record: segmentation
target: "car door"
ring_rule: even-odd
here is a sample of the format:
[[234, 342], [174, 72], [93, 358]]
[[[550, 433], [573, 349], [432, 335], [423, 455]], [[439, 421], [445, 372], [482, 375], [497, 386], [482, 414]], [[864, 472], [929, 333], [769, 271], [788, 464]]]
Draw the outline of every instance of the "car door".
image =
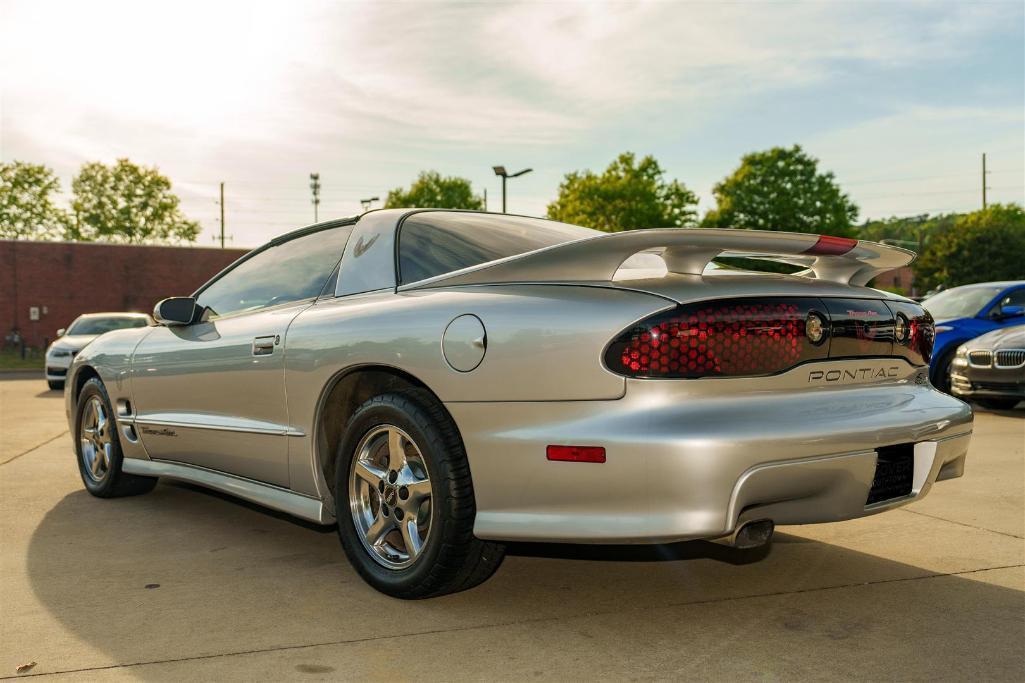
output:
[[284, 354], [289, 324], [319, 296], [340, 259], [352, 225], [342, 225], [300, 234], [268, 245], [236, 263], [194, 295], [203, 317], [189, 326], [159, 326], [140, 343], [133, 356], [132, 384], [135, 418], [140, 437], [151, 458], [194, 465], [284, 487], [289, 486], [287, 439], [297, 431], [290, 427], [284, 391]]

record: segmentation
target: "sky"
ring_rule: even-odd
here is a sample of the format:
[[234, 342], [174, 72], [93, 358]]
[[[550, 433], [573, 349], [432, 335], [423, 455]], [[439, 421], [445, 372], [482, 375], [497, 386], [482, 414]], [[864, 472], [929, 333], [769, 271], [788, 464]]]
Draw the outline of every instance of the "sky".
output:
[[972, 210], [981, 206], [981, 154], [988, 153], [990, 202], [1025, 202], [1025, 2], [533, 2], [463, 3], [408, 2], [112, 1], [0, 0], [0, 160], [43, 163], [59, 174], [67, 201], [71, 179], [82, 162], [125, 157], [168, 174], [187, 214], [204, 226], [198, 244], [211, 247], [219, 228], [218, 183], [225, 182], [226, 231], [233, 246], [250, 247], [313, 221], [308, 174], [321, 174], [321, 219], [359, 213], [361, 200], [410, 183], [422, 169], [470, 178], [477, 193], [487, 190], [489, 209], [500, 210], [501, 185], [491, 166], [535, 171], [509, 182], [509, 212], [543, 216], [565, 173], [583, 169], [601, 170], [622, 151], [654, 155], [666, 171], [698, 194], [702, 213], [715, 205], [711, 190], [748, 152], [799, 143], [831, 171], [868, 218]]

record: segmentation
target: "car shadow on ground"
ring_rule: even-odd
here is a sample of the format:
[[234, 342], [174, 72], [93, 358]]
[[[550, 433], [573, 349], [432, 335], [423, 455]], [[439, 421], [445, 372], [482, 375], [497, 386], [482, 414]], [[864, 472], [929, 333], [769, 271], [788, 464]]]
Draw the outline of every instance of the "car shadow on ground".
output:
[[[885, 662], [899, 662], [908, 650], [927, 648], [931, 655], [914, 671], [914, 678], [970, 676], [1012, 670], [1021, 663], [1020, 643], [1025, 641], [1021, 592], [965, 577], [928, 578], [934, 571], [784, 533], [758, 563], [731, 563], [729, 550], [706, 542], [644, 547], [515, 544], [496, 576], [476, 589], [432, 600], [401, 602], [374, 592], [348, 566], [333, 529], [312, 525], [188, 485], [160, 484], [150, 495], [112, 500], [95, 499], [82, 490], [68, 494], [47, 512], [30, 539], [26, 568], [34, 594], [66, 631], [45, 636], [87, 642], [115, 663], [126, 664], [295, 647], [312, 644], [358, 642], [406, 634], [454, 631], [566, 619], [630, 617], [630, 642], [660, 642], [698, 617], [707, 629], [726, 629], [720, 657], [765, 657], [765, 639], [780, 638], [810, 657], [831, 658], [839, 646], [865, 649], [853, 677], [902, 677]], [[804, 594], [819, 596], [814, 602], [841, 601], [829, 610], [788, 601]], [[681, 618], [664, 612], [668, 605], [701, 607], [702, 612]], [[891, 597], [866, 593], [850, 595], [834, 589], [862, 590], [875, 583]], [[561, 647], [549, 643], [555, 658]], [[763, 670], [773, 671], [770, 656]]]

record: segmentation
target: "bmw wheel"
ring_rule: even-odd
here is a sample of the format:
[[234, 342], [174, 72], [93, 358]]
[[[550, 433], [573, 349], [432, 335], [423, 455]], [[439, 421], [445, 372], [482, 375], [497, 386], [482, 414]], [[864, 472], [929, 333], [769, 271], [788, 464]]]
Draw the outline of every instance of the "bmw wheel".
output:
[[103, 498], [137, 495], [151, 491], [157, 483], [157, 478], [141, 476], [124, 473], [121, 469], [123, 458], [115, 419], [105, 387], [99, 379], [93, 378], [86, 382], [79, 395], [75, 425], [75, 444], [80, 474], [86, 488], [92, 495]]
[[466, 455], [456, 429], [446, 411], [428, 392], [416, 390], [370, 398], [351, 415], [337, 455], [335, 491], [339, 536], [344, 550], [358, 573], [375, 588], [394, 597], [412, 599], [429, 597], [468, 589], [484, 581], [497, 569], [504, 555], [504, 545], [479, 540], [472, 535], [475, 505]]

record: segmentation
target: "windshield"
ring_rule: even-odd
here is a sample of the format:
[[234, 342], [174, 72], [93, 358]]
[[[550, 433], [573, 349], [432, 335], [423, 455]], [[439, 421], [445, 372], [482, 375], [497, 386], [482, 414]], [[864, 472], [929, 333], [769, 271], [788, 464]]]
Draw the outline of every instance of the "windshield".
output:
[[115, 330], [122, 329], [144, 327], [148, 325], [148, 319], [141, 317], [111, 316], [109, 317], [98, 317], [80, 318], [71, 325], [66, 334], [71, 335], [98, 335]]
[[922, 301], [922, 305], [936, 320], [974, 317], [1003, 289], [999, 287], [967, 287], [953, 289], [939, 293]]

